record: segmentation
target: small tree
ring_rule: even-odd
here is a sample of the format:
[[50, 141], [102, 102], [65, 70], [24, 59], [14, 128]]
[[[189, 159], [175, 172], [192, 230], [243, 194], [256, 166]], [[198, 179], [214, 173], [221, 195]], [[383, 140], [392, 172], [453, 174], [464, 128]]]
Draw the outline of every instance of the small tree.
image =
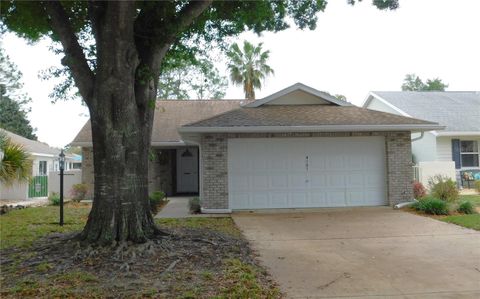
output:
[[19, 71], [17, 66], [11, 61], [9, 57], [1, 47], [0, 49], [0, 127], [29, 139], [36, 140], [35, 130], [31, 125], [27, 117], [27, 115], [31, 110], [27, 106], [31, 101], [27, 94], [23, 92], [22, 73]]
[[401, 87], [403, 91], [444, 91], [448, 86], [448, 84], [443, 83], [441, 79], [437, 78], [433, 79], [427, 79], [425, 84], [420, 78], [420, 77], [412, 73], [413, 74], [407, 74]]

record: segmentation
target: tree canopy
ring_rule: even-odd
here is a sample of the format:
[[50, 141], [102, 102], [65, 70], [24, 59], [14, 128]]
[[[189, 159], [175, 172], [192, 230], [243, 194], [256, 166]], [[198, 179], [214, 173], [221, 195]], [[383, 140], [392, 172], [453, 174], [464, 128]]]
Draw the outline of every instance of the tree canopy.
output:
[[428, 79], [424, 83], [417, 74], [407, 74], [401, 87], [403, 91], [445, 91], [446, 88], [448, 88], [448, 84], [444, 83], [440, 78]]
[[23, 91], [22, 74], [15, 65], [6, 54], [3, 48], [0, 48], [0, 127], [29, 139], [36, 140], [35, 130], [31, 125], [28, 119], [27, 115], [30, 111], [28, 105], [31, 101], [27, 94]]

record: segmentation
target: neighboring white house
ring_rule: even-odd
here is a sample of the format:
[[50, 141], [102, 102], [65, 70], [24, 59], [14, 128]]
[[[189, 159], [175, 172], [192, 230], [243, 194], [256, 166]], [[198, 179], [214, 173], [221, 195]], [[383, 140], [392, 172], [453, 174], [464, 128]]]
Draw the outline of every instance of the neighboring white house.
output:
[[397, 114], [399, 115], [433, 121], [445, 126], [445, 131], [430, 131], [423, 134], [416, 133], [412, 134], [412, 147], [413, 161], [419, 166], [420, 174], [419, 179], [424, 182], [428, 177], [437, 173], [454, 177], [460, 183], [460, 172], [467, 170], [480, 170], [479, 160], [480, 148], [480, 91], [442, 92], [380, 91], [371, 91], [363, 104], [364, 108]]
[[[61, 150], [49, 146], [48, 144], [33, 140], [28, 139], [0, 128], [0, 131], [4, 132], [11, 141], [16, 144], [22, 145], [27, 152], [31, 155], [32, 162], [32, 178], [30, 182], [13, 184], [12, 186], [7, 186], [0, 184], [0, 200], [25, 200], [31, 198], [44, 197], [48, 197], [48, 175], [50, 171], [57, 170], [59, 167], [58, 156]], [[66, 157], [65, 170], [69, 170], [74, 164], [72, 163], [78, 163], [73, 156], [67, 155]]]

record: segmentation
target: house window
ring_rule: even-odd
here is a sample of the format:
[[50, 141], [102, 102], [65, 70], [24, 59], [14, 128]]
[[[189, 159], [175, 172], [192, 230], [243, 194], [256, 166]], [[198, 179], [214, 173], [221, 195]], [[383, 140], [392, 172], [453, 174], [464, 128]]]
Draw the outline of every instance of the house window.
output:
[[460, 149], [461, 155], [461, 164], [463, 168], [470, 167], [479, 167], [479, 154], [478, 143], [477, 141], [473, 141], [463, 140], [461, 143]]
[[40, 176], [44, 176], [47, 175], [47, 161], [39, 161], [39, 174]]

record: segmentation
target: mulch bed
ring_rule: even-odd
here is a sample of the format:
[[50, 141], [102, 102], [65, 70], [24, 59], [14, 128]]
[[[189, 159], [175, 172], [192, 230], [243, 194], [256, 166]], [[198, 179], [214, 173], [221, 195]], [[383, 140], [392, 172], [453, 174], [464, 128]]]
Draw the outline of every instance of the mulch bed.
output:
[[266, 288], [273, 288], [274, 284], [265, 272], [259, 268], [255, 255], [243, 238], [211, 230], [199, 229], [176, 228], [169, 231], [172, 235], [165, 237], [160, 237], [143, 244], [126, 244], [108, 248], [86, 247], [74, 239], [72, 234], [52, 234], [37, 241], [29, 249], [7, 248], [0, 253], [0, 265], [2, 269], [1, 292], [0, 297], [106, 297], [110, 298], [139, 297], [152, 297], [167, 298], [184, 297], [207, 298], [224, 293], [229, 280], [225, 278], [225, 262], [230, 259], [237, 259], [258, 269], [257, 281]]

